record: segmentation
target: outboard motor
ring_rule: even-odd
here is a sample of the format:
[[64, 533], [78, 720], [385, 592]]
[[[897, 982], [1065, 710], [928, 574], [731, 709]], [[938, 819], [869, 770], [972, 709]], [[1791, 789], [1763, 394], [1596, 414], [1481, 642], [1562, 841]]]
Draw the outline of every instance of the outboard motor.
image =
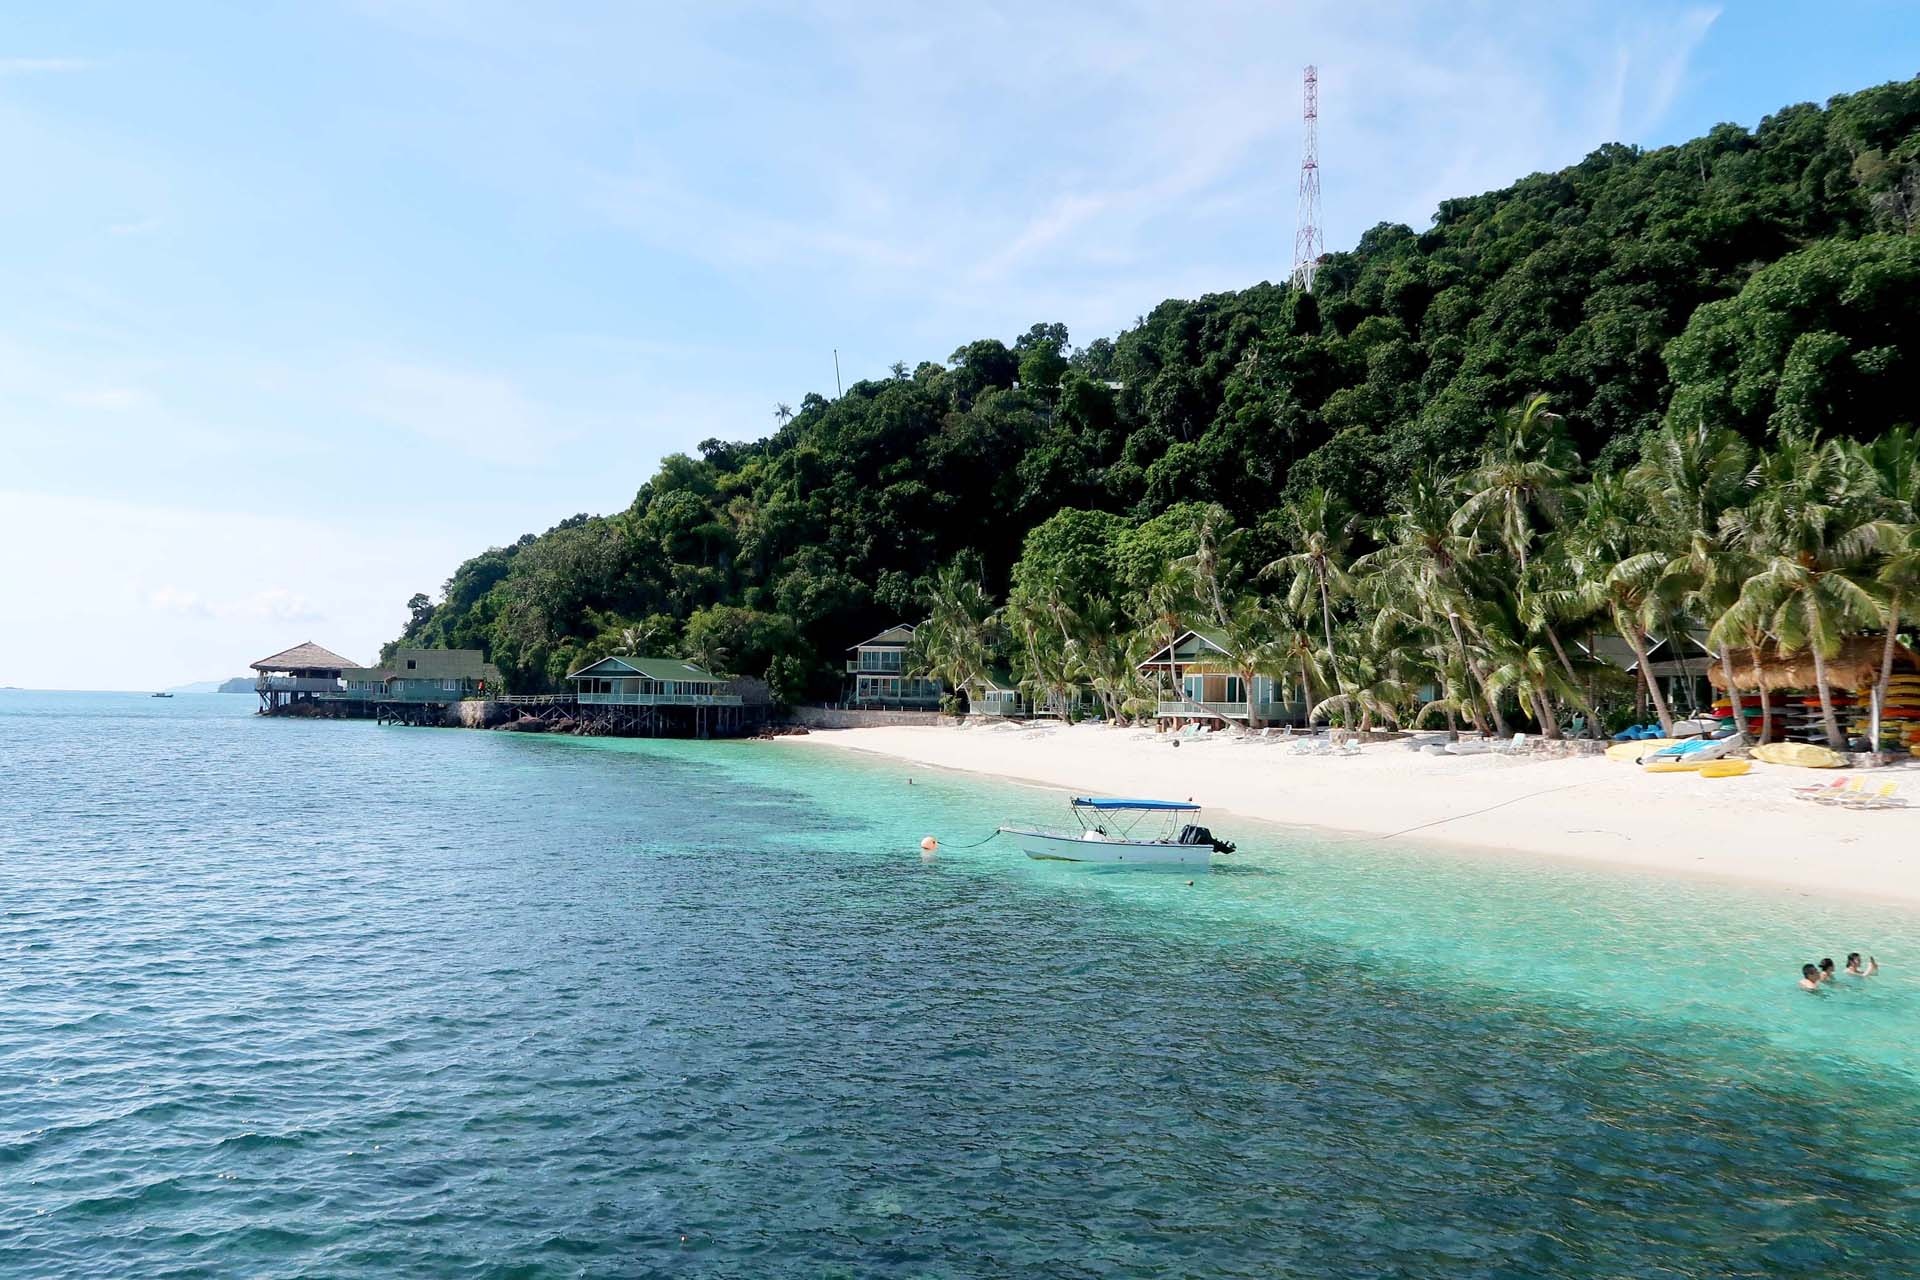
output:
[[1215, 852], [1223, 854], [1235, 853], [1236, 846], [1233, 842], [1216, 839], [1207, 827], [1189, 824], [1182, 827], [1176, 841], [1182, 845], [1208, 845]]

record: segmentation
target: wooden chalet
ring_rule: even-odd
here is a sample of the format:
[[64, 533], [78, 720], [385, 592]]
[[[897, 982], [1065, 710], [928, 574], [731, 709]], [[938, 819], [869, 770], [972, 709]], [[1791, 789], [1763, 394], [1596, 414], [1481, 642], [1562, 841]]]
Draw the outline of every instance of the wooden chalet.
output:
[[606, 732], [659, 736], [691, 731], [696, 736], [739, 731], [745, 722], [744, 700], [727, 681], [683, 659], [662, 657], [609, 656], [575, 670], [566, 677], [573, 686], [576, 714]]
[[1264, 724], [1304, 723], [1306, 709], [1301, 703], [1281, 700], [1276, 682], [1268, 675], [1254, 675], [1250, 689], [1244, 677], [1232, 666], [1229, 654], [1218, 633], [1189, 628], [1139, 664], [1138, 669], [1159, 691], [1155, 718], [1179, 724], [1190, 722], [1248, 722], [1250, 710]]

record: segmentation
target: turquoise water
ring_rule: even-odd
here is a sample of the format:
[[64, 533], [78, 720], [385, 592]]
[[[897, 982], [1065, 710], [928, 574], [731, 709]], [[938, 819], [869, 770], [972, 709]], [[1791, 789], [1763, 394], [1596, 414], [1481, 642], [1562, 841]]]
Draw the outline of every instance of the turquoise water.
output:
[[[1032, 864], [1000, 842], [962, 850], [1003, 818], [1054, 818], [1057, 796], [777, 743], [643, 743], [262, 720], [239, 698], [0, 693], [0, 1276], [1910, 1276], [1920, 1271], [1919, 918], [1898, 909], [1524, 861], [1321, 841], [1233, 824], [1243, 852], [1189, 887], [1184, 876]], [[1793, 987], [1801, 960], [1873, 949], [1888, 973], [1820, 997]], [[928, 862], [916, 845], [929, 832], [948, 846]]]

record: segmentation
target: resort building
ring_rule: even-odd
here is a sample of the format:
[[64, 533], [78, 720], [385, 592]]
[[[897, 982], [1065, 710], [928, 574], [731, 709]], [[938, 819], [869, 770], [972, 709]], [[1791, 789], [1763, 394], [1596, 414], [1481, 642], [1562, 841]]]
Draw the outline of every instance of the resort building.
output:
[[1016, 717], [1024, 714], [1026, 705], [1017, 685], [1008, 673], [998, 670], [966, 684], [965, 691], [968, 701], [968, 715], [973, 716], [1003, 718]]
[[348, 698], [366, 701], [420, 702], [445, 703], [471, 697], [498, 696], [503, 690], [501, 671], [478, 650], [400, 649], [381, 667], [347, 671], [343, 677], [344, 691]]
[[1248, 721], [1250, 710], [1264, 724], [1303, 723], [1305, 708], [1298, 702], [1283, 701], [1272, 677], [1255, 674], [1249, 688], [1243, 676], [1233, 668], [1228, 652], [1218, 635], [1201, 630], [1187, 630], [1139, 664], [1138, 669], [1159, 691], [1155, 717], [1175, 721]]
[[664, 706], [741, 706], [743, 700], [730, 689], [727, 681], [679, 658], [611, 656], [583, 667], [567, 675], [580, 705], [643, 707]]
[[356, 663], [312, 642], [308, 641], [249, 665], [259, 674], [254, 685], [264, 713], [278, 713], [297, 703], [310, 703], [344, 693], [343, 675], [364, 670]]
[[741, 732], [751, 718], [743, 699], [728, 681], [682, 659], [662, 657], [610, 656], [571, 672], [568, 676], [574, 690], [573, 716], [592, 731], [627, 735], [703, 737]]
[[907, 675], [907, 653], [916, 632], [912, 625], [902, 622], [849, 649], [854, 656], [848, 660], [847, 673], [851, 678], [847, 701], [856, 706], [874, 706], [892, 708], [937, 708], [947, 691], [941, 681]]

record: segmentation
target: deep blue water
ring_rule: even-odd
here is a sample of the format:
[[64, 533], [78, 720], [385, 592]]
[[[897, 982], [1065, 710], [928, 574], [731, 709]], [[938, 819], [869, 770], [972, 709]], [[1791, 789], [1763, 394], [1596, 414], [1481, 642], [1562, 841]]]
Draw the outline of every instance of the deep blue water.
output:
[[[1000, 843], [962, 849], [1006, 817], [1052, 817], [1050, 793], [918, 772], [792, 744], [589, 741], [253, 718], [249, 698], [0, 693], [0, 1276], [1911, 1276], [1920, 1272], [1919, 921], [1903, 910], [1528, 862], [1330, 843], [1276, 830], [1235, 829], [1243, 854], [1200, 878], [1031, 864]], [[1792, 987], [1800, 959], [1858, 947], [1889, 964], [1884, 977], [1815, 998]], [[947, 842], [931, 862], [916, 847], [926, 832]]]

